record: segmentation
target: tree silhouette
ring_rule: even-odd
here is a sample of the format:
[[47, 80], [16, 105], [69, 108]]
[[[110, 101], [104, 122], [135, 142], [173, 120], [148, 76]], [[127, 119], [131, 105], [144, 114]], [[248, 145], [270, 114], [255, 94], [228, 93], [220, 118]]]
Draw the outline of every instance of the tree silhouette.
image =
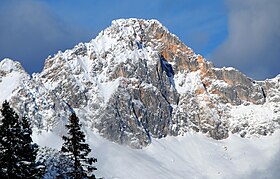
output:
[[40, 165], [35, 162], [38, 148], [37, 144], [32, 144], [32, 140], [31, 136], [32, 132], [29, 123], [25, 117], [20, 120], [19, 117], [14, 110], [10, 107], [8, 101], [3, 102], [1, 112], [3, 117], [0, 126], [0, 178], [40, 178], [43, 173], [44, 166]]
[[88, 155], [91, 151], [88, 144], [85, 143], [85, 136], [83, 132], [81, 130], [81, 124], [79, 124], [79, 120], [75, 113], [72, 113], [70, 117], [69, 118], [69, 123], [65, 126], [68, 130], [68, 136], [63, 136], [62, 138], [64, 141], [61, 151], [65, 153], [69, 157], [72, 159], [73, 165], [72, 170], [67, 173], [67, 175], [76, 179], [85, 178], [93, 178], [95, 179], [95, 175], [93, 173], [94, 170], [97, 170], [96, 167], [92, 166], [93, 163], [97, 162], [97, 159], [92, 157], [88, 157]]

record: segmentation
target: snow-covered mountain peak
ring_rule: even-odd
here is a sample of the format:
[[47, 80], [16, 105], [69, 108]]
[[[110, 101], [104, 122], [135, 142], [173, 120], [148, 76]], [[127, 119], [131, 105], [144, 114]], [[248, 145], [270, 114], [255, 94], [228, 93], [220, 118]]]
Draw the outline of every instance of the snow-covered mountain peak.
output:
[[124, 51], [135, 50], [151, 51], [155, 50], [163, 55], [167, 58], [168, 53], [167, 55], [166, 50], [172, 48], [174, 53], [177, 51], [192, 53], [193, 54], [192, 50], [184, 45], [179, 39], [178, 37], [168, 31], [168, 29], [162, 25], [159, 21], [155, 20], [147, 20], [131, 18], [132, 19], [121, 19], [113, 21], [111, 26], [110, 26], [103, 31], [99, 33], [97, 37], [91, 41], [93, 48], [97, 54], [101, 54], [107, 51], [112, 52], [116, 51], [120, 53]]
[[[153, 20], [155, 19], [147, 20], [134, 18], [131, 18], [127, 19], [120, 19], [112, 21], [112, 25], [106, 29], [104, 30], [104, 34], [109, 33], [113, 31], [120, 33], [121, 37], [134, 37], [135, 39], [140, 41], [143, 40], [144, 36], [149, 34], [146, 34], [146, 32], [151, 28], [158, 29], [162, 29], [164, 32], [165, 33], [171, 34], [166, 27], [161, 24], [158, 20]], [[156, 36], [156, 34], [151, 34], [149, 35], [154, 35], [154, 39]], [[99, 34], [102, 35], [102, 33]]]
[[11, 71], [25, 72], [25, 71], [21, 65], [18, 61], [14, 61], [8, 58], [6, 58], [0, 61], [0, 71], [8, 73], [13, 72]]
[[[19, 63], [6, 58], [0, 62], [0, 103], [7, 99], [20, 115], [26, 115], [31, 118], [34, 129], [34, 139], [38, 144], [61, 148], [61, 136], [65, 134], [65, 125], [70, 113], [75, 112], [80, 119], [86, 132], [87, 139], [93, 146], [97, 155], [100, 165], [101, 176], [115, 178], [132, 178], [136, 175], [140, 178], [182, 178], [189, 176], [205, 177], [205, 171], [212, 178], [232, 176], [241, 171], [249, 171], [250, 167], [244, 166], [248, 159], [256, 158], [256, 154], [264, 154], [255, 160], [260, 167], [264, 161], [265, 170], [271, 173], [271, 167], [263, 159], [279, 158], [278, 154], [270, 153], [269, 147], [273, 146], [272, 151], [279, 151], [279, 141], [274, 139], [279, 138], [280, 120], [280, 75], [264, 81], [254, 81], [236, 69], [230, 67], [218, 68], [188, 47], [156, 20], [146, 20], [133, 18], [114, 20], [111, 26], [103, 31], [94, 39], [87, 43], [79, 43], [71, 49], [56, 54], [47, 58], [42, 72], [33, 74], [31, 79]], [[138, 165], [129, 172], [122, 172], [130, 165], [141, 158], [141, 164], [146, 163], [148, 174], [141, 172]], [[143, 150], [135, 150], [115, 143], [128, 145], [134, 148], [147, 147]], [[252, 153], [248, 148], [254, 148], [253, 141], [258, 144], [258, 148]], [[231, 169], [220, 172], [224, 165]], [[220, 141], [210, 140], [206, 136], [216, 139], [226, 139]], [[247, 137], [252, 139], [242, 139], [237, 136]], [[128, 165], [118, 165], [128, 161]], [[215, 170], [210, 165], [219, 166]], [[268, 138], [262, 136], [274, 134]], [[127, 161], [119, 160], [120, 156]], [[245, 160], [240, 160], [241, 154]], [[239, 153], [234, 152], [237, 147]], [[205, 165], [200, 161], [206, 161]], [[272, 143], [268, 145], [267, 141]]]
[[146, 19], [133, 18], [130, 18], [126, 19], [117, 19], [112, 21], [112, 26], [124, 26], [122, 27], [131, 26], [138, 26], [142, 24], [142, 25], [144, 24], [148, 25], [146, 24], [157, 24], [155, 25], [163, 27], [162, 23], [155, 19], [145, 20]]
[[[142, 147], [150, 143], [152, 138], [161, 138], [171, 134], [175, 136], [184, 134], [188, 131], [200, 131], [213, 138], [220, 139], [228, 137], [230, 132], [237, 133], [242, 136], [265, 135], [272, 133], [280, 127], [280, 113], [276, 104], [279, 100], [279, 80], [268, 80], [264, 82], [257, 82], [247, 77], [238, 70], [231, 68], [214, 68], [213, 64], [194, 52], [156, 20], [130, 19], [121, 19], [113, 21], [111, 26], [100, 32], [96, 38], [87, 43], [80, 43], [73, 48], [47, 58], [42, 72], [34, 75], [27, 85], [22, 85], [21, 89], [11, 100], [17, 109], [36, 116], [36, 126], [42, 130], [51, 129], [59, 131], [59, 127], [71, 112], [75, 111], [87, 126], [98, 130], [102, 136], [110, 140], [135, 147]], [[254, 111], [266, 110], [256, 113], [243, 111], [243, 109]], [[266, 120], [255, 120], [259, 118]]]
[[[105, 35], [113, 37], [117, 37], [119, 41], [122, 38], [130, 37], [140, 41], [142, 37], [148, 34], [145, 34], [145, 31], [152, 26], [157, 29], [164, 29], [165, 33], [170, 33], [167, 28], [162, 25], [159, 21], [155, 20], [148, 20], [132, 18], [128, 18], [130, 19], [120, 19], [112, 21], [112, 24], [98, 35], [97, 38], [98, 39]], [[156, 35], [154, 34], [149, 34], [152, 35]]]
[[5, 100], [10, 100], [10, 99], [13, 95], [17, 95], [17, 93], [20, 88], [20, 86], [24, 85], [30, 78], [29, 74], [25, 71], [19, 62], [11, 60], [11, 59], [6, 58], [1, 61], [0, 62], [0, 103], [1, 103]]

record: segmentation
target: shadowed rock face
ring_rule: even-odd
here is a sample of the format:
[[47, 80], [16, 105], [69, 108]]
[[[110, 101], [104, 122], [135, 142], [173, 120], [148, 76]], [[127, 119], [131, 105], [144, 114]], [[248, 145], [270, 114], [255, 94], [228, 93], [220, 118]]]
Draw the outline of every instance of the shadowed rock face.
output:
[[[10, 101], [20, 112], [34, 116], [34, 125], [43, 130], [59, 130], [58, 126], [62, 126], [71, 111], [75, 111], [87, 126], [97, 129], [107, 139], [134, 147], [140, 148], [149, 144], [152, 138], [160, 138], [169, 135], [182, 135], [188, 131], [203, 132], [215, 139], [222, 139], [228, 137], [229, 132], [238, 133], [242, 136], [259, 135], [267, 135], [280, 127], [279, 106], [275, 105], [279, 100], [279, 77], [265, 82], [256, 82], [233, 68], [215, 68], [211, 62], [207, 62], [202, 56], [196, 54], [156, 20], [122, 19], [111, 22], [112, 26], [108, 27], [89, 43], [80, 43], [72, 49], [61, 52], [47, 59], [43, 71], [27, 80], [18, 87], [18, 92], [11, 97]], [[276, 112], [268, 119], [262, 123], [254, 122], [254, 114], [246, 114], [238, 116], [233, 111], [243, 107], [258, 106], [268, 107]]]

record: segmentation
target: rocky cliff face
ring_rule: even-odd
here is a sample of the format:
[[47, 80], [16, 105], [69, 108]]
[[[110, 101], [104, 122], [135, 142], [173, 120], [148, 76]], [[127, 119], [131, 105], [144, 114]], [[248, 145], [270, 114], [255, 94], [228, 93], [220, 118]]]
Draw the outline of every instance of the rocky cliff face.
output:
[[[242, 137], [254, 135], [267, 135], [280, 128], [280, 109], [278, 105], [280, 98], [279, 77], [261, 82], [257, 82], [247, 77], [234, 68], [215, 68], [211, 62], [207, 62], [202, 56], [196, 54], [156, 20], [122, 19], [111, 22], [113, 24], [103, 31], [94, 39], [88, 43], [80, 43], [72, 49], [61, 52], [52, 57], [47, 58], [43, 71], [30, 77], [23, 71], [25, 78], [13, 88], [17, 89], [9, 96], [1, 95], [1, 100], [8, 98], [16, 109], [22, 114], [33, 116], [34, 126], [43, 130], [59, 130], [59, 126], [63, 125], [70, 112], [74, 110], [87, 126], [97, 130], [106, 138], [113, 141], [139, 148], [150, 143], [152, 138], [159, 138], [169, 135], [181, 135], [188, 131], [202, 132], [216, 139], [222, 139], [227, 137], [229, 133], [239, 133]], [[0, 79], [5, 79], [5, 74], [0, 70]], [[0, 82], [0, 88], [4, 89], [4, 83]]]

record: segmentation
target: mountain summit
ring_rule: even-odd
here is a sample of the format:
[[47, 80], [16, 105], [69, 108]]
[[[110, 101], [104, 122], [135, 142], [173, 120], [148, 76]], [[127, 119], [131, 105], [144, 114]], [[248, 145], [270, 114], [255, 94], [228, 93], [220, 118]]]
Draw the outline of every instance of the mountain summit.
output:
[[[228, 137], [229, 133], [237, 133], [242, 137], [257, 135], [268, 135], [280, 128], [280, 109], [278, 104], [280, 100], [280, 76], [264, 81], [255, 81], [249, 78], [234, 68], [215, 68], [213, 64], [207, 61], [184, 44], [157, 20], [127, 19], [120, 19], [112, 22], [111, 26], [99, 33], [97, 37], [88, 43], [80, 43], [70, 50], [66, 50], [46, 59], [44, 68], [41, 73], [33, 74], [31, 79], [25, 72], [7, 76], [7, 63], [7, 59], [0, 62], [0, 89], [8, 89], [9, 95], [5, 93], [0, 94], [1, 103], [4, 99], [9, 100], [19, 113], [34, 116], [33, 126], [41, 130], [52, 130], [60, 134], [60, 128], [66, 121], [70, 112], [75, 111], [87, 127], [97, 130], [104, 137], [115, 142], [129, 145], [136, 148], [140, 148], [149, 144], [153, 138], [160, 138], [170, 135], [182, 135], [188, 131], [202, 132], [215, 139], [223, 139]], [[20, 75], [21, 80], [14, 81], [17, 84], [8, 84], [6, 80], [18, 79]]]

